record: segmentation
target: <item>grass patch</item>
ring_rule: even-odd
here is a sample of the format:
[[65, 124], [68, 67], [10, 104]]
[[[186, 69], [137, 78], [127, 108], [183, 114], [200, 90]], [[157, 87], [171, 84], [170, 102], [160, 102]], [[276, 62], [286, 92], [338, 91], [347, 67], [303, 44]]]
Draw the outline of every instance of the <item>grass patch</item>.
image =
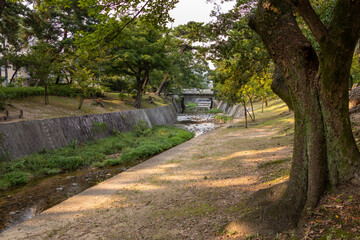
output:
[[[69, 146], [56, 150], [50, 151], [45, 151], [12, 161], [0, 163], [0, 189], [4, 190], [12, 186], [21, 185], [26, 183], [34, 179], [67, 171], [72, 171], [79, 168], [91, 166], [97, 167], [112, 166], [135, 161], [141, 159], [145, 159], [160, 153], [172, 147], [182, 143], [192, 138], [194, 134], [184, 130], [168, 126], [158, 126], [151, 128], [142, 125], [136, 128], [134, 132], [122, 133], [86, 144], [80, 144], [76, 142], [72, 142]], [[118, 158], [113, 159], [106, 157], [116, 153], [121, 153]]]
[[205, 113], [211, 114], [215, 114], [222, 113], [224, 112], [220, 109], [214, 108], [210, 110], [205, 111], [207, 112]]

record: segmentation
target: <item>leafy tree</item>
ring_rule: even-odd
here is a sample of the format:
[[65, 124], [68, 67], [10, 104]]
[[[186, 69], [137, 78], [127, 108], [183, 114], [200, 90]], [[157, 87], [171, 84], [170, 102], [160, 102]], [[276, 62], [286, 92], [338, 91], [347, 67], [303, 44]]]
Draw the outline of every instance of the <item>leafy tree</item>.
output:
[[33, 78], [38, 80], [39, 82], [43, 84], [45, 89], [44, 94], [44, 101], [45, 105], [49, 105], [48, 90], [48, 86], [51, 79], [51, 74], [57, 71], [59, 67], [59, 62], [55, 53], [56, 51], [52, 45], [45, 43], [39, 43], [32, 47], [29, 52], [26, 56], [27, 68], [29, 70], [30, 74]]
[[[323, 17], [316, 7], [316, 3], [321, 1], [294, 0], [260, 0], [250, 20], [250, 25], [259, 35], [276, 65], [280, 68], [289, 92], [289, 98], [295, 114], [295, 132], [293, 162], [288, 187], [281, 201], [267, 209], [267, 216], [273, 216], [275, 221], [266, 220], [274, 227], [279, 228], [297, 225], [300, 217], [306, 215], [307, 209], [312, 209], [317, 205], [327, 186], [334, 188], [345, 182], [359, 177], [359, 165], [360, 155], [352, 134], [348, 106], [348, 90], [351, 64], [355, 47], [360, 35], [360, 5], [358, 1], [346, 0], [330, 1], [330, 6], [323, 7], [330, 16]], [[317, 44], [312, 43], [310, 38], [306, 38], [297, 21], [295, 13], [302, 17]]]
[[85, 97], [91, 97], [93, 88], [98, 84], [96, 80], [95, 81], [94, 73], [90, 73], [92, 71], [85, 68], [81, 68], [79, 65], [75, 65], [75, 70], [73, 70], [72, 77], [74, 81], [74, 82], [71, 87], [78, 89], [76, 98], [77, 97], [79, 100], [79, 104], [78, 109], [80, 110], [84, 101]]
[[[112, 68], [120, 75], [128, 75], [134, 77], [136, 80], [137, 97], [134, 106], [140, 109], [141, 105], [141, 101], [144, 87], [150, 76], [150, 72], [156, 69], [165, 69], [167, 64], [169, 63], [168, 59], [165, 53], [165, 46], [166, 42], [161, 30], [154, 27], [148, 26], [143, 22], [139, 21], [136, 21], [137, 24], [129, 28], [123, 30], [119, 37], [113, 46], [109, 51], [109, 58]], [[122, 24], [122, 22], [115, 21], [114, 24]]]

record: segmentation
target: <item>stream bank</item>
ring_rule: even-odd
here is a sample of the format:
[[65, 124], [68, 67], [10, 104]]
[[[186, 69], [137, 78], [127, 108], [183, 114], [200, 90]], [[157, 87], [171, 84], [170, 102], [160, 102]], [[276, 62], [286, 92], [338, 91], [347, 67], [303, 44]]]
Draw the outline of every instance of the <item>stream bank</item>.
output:
[[[126, 165], [120, 165], [113, 167], [106, 166], [102, 168], [86, 168], [40, 179], [20, 187], [16, 187], [9, 190], [0, 192], [0, 232], [5, 230], [22, 222], [32, 218], [47, 209], [93, 186], [126, 170], [131, 167], [143, 162], [141, 161], [137, 161]], [[204, 114], [197, 114], [193, 115], [180, 115], [175, 126], [194, 132], [195, 136], [199, 136], [208, 131], [215, 129], [218, 125], [214, 123], [214, 115]]]

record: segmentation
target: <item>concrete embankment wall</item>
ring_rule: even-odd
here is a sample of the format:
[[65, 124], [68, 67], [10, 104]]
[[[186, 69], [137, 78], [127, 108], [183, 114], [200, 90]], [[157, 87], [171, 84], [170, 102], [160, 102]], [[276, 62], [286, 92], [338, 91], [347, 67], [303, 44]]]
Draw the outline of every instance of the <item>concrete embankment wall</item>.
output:
[[214, 107], [220, 109], [224, 112], [224, 114], [232, 117], [237, 119], [245, 117], [244, 116], [244, 109], [242, 105], [241, 104], [235, 105], [230, 105], [225, 102], [221, 101], [214, 101]]
[[134, 110], [119, 112], [100, 114], [61, 118], [38, 120], [0, 124], [0, 149], [2, 156], [7, 155], [12, 159], [14, 159], [34, 153], [38, 152], [44, 149], [57, 149], [66, 146], [75, 139], [80, 142], [84, 142], [105, 137], [110, 135], [115, 131], [119, 131], [124, 132], [132, 130], [134, 125], [138, 124], [140, 120], [145, 121], [151, 127], [155, 125], [169, 125], [175, 123], [177, 118], [177, 114], [173, 104], [167, 106], [147, 109]]

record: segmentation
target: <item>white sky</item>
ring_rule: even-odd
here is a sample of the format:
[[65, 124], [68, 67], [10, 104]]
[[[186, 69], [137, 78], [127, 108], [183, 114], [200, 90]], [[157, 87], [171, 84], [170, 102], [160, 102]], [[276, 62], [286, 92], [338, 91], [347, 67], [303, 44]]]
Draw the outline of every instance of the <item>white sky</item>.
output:
[[[206, 0], [180, 0], [174, 9], [170, 12], [170, 16], [176, 20], [172, 24], [173, 27], [183, 24], [185, 24], [190, 21], [203, 22], [208, 22], [211, 20], [210, 13], [214, 7], [212, 3], [207, 3]], [[221, 5], [222, 11], [224, 12], [231, 9], [236, 2], [226, 2]], [[217, 0], [218, 3], [221, 0]]]

